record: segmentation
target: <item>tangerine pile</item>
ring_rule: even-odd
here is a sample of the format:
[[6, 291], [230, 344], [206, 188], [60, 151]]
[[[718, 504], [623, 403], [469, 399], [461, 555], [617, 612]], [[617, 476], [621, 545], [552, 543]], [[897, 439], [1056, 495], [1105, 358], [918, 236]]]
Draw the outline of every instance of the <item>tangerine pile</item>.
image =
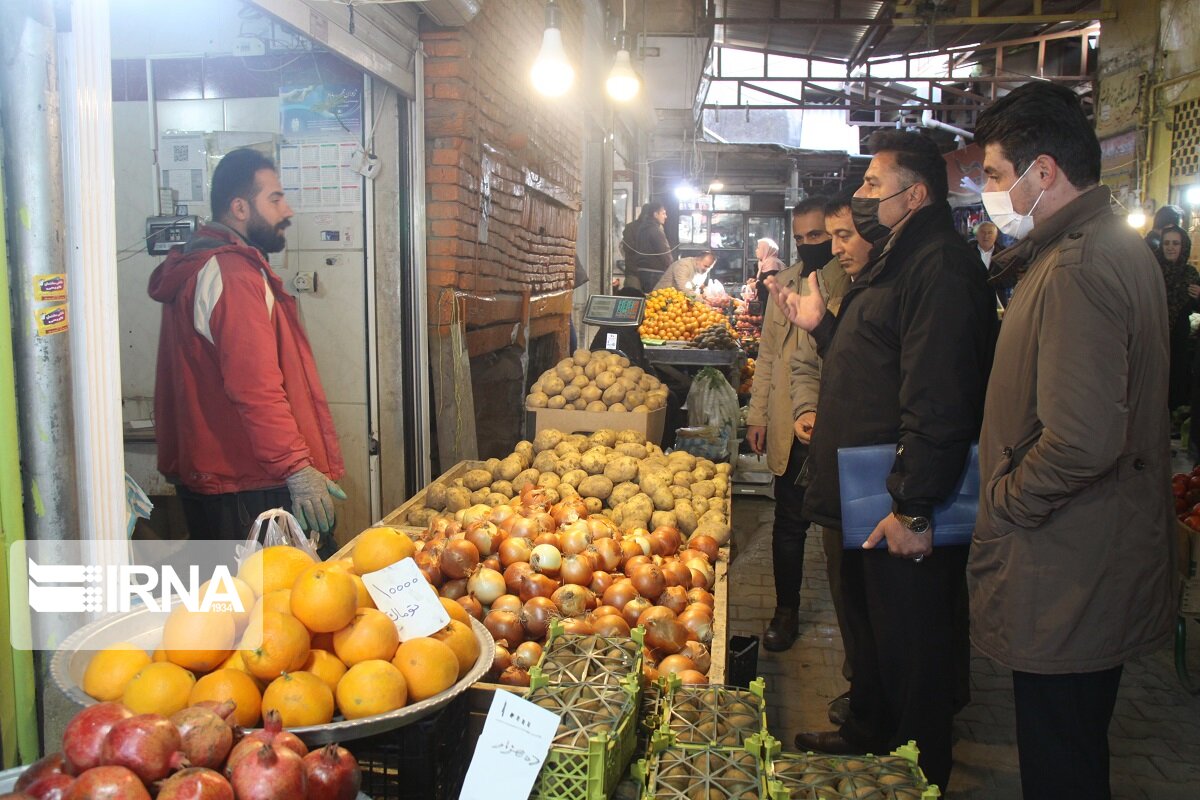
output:
[[720, 311], [704, 303], [695, 302], [677, 289], [669, 287], [655, 290], [647, 296], [645, 314], [639, 333], [644, 338], [690, 341], [703, 330], [714, 324], [728, 325], [725, 315]]
[[[234, 582], [245, 611], [236, 614], [233, 608], [193, 612], [177, 604], [164, 624], [162, 643], [152, 655], [125, 641], [95, 653], [86, 670], [80, 688], [99, 701], [118, 700], [137, 713], [170, 715], [183, 708], [207, 701], [236, 701], [235, 720], [243, 727], [254, 727], [270, 709], [278, 710], [285, 727], [326, 724], [339, 712], [348, 720], [385, 713], [437, 694], [453, 685], [473, 666], [481, 651], [469, 622], [456, 618], [436, 634], [400, 642], [395, 624], [376, 608], [361, 577], [414, 554], [414, 543], [403, 533], [389, 527], [370, 528], [358, 538], [352, 557], [320, 563], [298, 548], [277, 545], [258, 551], [243, 563]], [[208, 649], [193, 649], [202, 641]]]

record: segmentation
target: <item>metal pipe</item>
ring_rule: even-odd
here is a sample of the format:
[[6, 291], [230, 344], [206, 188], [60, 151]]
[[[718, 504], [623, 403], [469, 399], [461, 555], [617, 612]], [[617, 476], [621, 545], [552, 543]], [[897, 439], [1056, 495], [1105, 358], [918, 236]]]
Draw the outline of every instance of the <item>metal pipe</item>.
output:
[[950, 132], [962, 137], [973, 140], [974, 136], [972, 132], [966, 130], [937, 120], [932, 117], [932, 111], [928, 110], [923, 111], [920, 119], [923, 127], [942, 130]]
[[429, 352], [427, 267], [426, 263], [427, 223], [425, 197], [425, 121], [426, 111], [424, 86], [425, 52], [419, 44], [413, 59], [415, 90], [408, 117], [409, 135], [411, 216], [410, 223], [412, 255], [411, 288], [408, 299], [411, 323], [410, 344], [416, 363], [408, 379], [415, 415], [410, 421], [415, 465], [411, 475], [405, 477], [414, 487], [425, 486], [432, 478], [431, 448], [431, 391], [428, 367]]

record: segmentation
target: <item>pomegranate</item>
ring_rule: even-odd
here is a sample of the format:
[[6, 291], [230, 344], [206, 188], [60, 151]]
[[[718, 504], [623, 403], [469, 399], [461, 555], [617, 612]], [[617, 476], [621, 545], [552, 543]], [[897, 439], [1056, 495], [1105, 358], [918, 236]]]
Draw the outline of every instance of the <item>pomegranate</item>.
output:
[[231, 784], [219, 773], [211, 769], [198, 767], [190, 767], [174, 774], [161, 784], [157, 796], [158, 800], [235, 800]]
[[120, 703], [114, 702], [106, 702], [88, 707], [74, 716], [65, 728], [62, 739], [62, 753], [67, 772], [77, 776], [87, 769], [100, 765], [100, 755], [103, 742], [115, 723], [133, 717], [133, 713]]
[[219, 769], [233, 747], [234, 731], [222, 712], [231, 713], [236, 704], [231, 699], [215, 710], [196, 706], [182, 709], [171, 716], [170, 721], [179, 731], [183, 753], [191, 766]]
[[101, 764], [128, 767], [146, 784], [163, 779], [173, 771], [188, 765], [181, 748], [182, 744], [179, 732], [168, 718], [156, 714], [142, 714], [115, 723], [104, 741], [101, 751]]
[[356, 759], [345, 749], [340, 747], [335, 743], [331, 743], [318, 751], [313, 751], [303, 759], [307, 783], [308, 799], [313, 800], [354, 800], [357, 796], [361, 781], [361, 773]]
[[23, 789], [25, 793], [39, 800], [62, 800], [76, 780], [71, 776], [63, 772], [54, 773], [44, 773], [40, 778], [31, 783]]
[[63, 800], [150, 800], [150, 794], [136, 773], [124, 766], [112, 765], [103, 765], [86, 770], [77, 777]]
[[296, 736], [290, 732], [283, 730], [281, 717], [276, 709], [269, 709], [265, 716], [264, 728], [252, 731], [239, 740], [230, 752], [226, 764], [226, 774], [231, 775], [236, 763], [247, 754], [256, 751], [255, 744], [279, 744], [303, 757], [309, 753], [307, 746]]
[[43, 777], [54, 774], [62, 774], [67, 772], [67, 766], [61, 753], [53, 753], [38, 760], [25, 769], [14, 785], [14, 791], [21, 792]]
[[307, 782], [303, 758], [284, 746], [263, 744], [254, 752], [239, 761], [232, 771], [231, 781], [237, 800], [298, 800], [305, 797], [307, 792]]

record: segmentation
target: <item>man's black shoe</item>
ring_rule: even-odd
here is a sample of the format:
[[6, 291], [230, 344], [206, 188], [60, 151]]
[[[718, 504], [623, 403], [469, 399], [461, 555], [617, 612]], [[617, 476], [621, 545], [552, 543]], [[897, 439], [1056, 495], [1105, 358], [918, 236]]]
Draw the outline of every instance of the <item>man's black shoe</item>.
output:
[[829, 703], [827, 713], [829, 721], [833, 724], [839, 726], [843, 725], [849, 719], [850, 713], [850, 693], [848, 691], [843, 693]]
[[797, 608], [783, 607], [777, 607], [773, 617], [766, 629], [763, 639], [763, 645], [766, 650], [774, 652], [785, 651], [790, 648], [798, 637], [799, 627], [799, 617]]
[[848, 755], [865, 753], [864, 749], [845, 740], [839, 731], [799, 732], [795, 737], [795, 746], [799, 752], [816, 752], [834, 755]]

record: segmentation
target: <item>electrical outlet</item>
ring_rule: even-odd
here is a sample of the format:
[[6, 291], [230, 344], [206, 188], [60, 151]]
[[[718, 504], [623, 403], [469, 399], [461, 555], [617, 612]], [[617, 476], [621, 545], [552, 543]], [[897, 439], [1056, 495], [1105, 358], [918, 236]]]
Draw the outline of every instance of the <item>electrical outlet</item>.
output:
[[233, 54], [239, 56], [256, 56], [265, 54], [266, 47], [262, 39], [247, 36], [235, 38], [233, 45]]
[[302, 271], [297, 273], [293, 280], [293, 288], [299, 293], [309, 293], [317, 291], [317, 273], [309, 271]]

